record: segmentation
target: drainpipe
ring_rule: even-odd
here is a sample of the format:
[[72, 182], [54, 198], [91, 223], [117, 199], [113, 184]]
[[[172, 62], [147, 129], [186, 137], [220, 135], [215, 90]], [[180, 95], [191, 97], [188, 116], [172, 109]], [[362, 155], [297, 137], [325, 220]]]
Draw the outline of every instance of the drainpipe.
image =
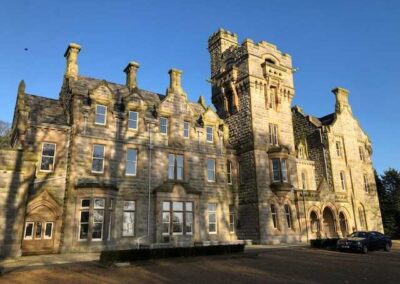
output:
[[149, 120], [151, 119], [147, 120], [147, 124], [149, 136], [149, 144], [148, 148], [149, 150], [149, 155], [148, 174], [148, 203], [147, 222], [147, 236], [150, 242], [150, 226], [151, 206], [151, 180], [152, 160], [152, 152], [153, 146], [152, 141], [151, 130], [151, 126], [157, 125], [156, 124], [155, 120]]

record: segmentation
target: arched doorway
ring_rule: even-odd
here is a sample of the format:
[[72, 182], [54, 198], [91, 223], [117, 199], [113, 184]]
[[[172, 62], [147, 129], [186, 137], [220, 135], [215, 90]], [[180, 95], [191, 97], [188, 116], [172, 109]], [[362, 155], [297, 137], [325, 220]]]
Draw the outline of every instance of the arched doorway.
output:
[[343, 237], [347, 236], [348, 235], [348, 231], [347, 220], [343, 212], [340, 212], [339, 217], [339, 221], [340, 231]]
[[333, 213], [331, 209], [327, 207], [326, 207], [323, 212], [323, 227], [324, 235], [328, 238], [332, 238], [337, 237], [335, 226], [335, 221]]
[[314, 211], [313, 210], [310, 214], [310, 228], [312, 233], [317, 235], [318, 237], [320, 230], [320, 223], [316, 212]]

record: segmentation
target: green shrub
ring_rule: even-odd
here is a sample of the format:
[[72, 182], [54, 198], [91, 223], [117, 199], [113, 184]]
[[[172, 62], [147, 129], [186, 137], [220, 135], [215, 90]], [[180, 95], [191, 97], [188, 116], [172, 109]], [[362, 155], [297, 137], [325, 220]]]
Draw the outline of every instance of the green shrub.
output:
[[198, 256], [211, 255], [224, 254], [239, 253], [244, 251], [244, 244], [236, 244], [232, 245], [226, 245], [204, 246], [187, 247], [167, 248], [159, 248], [151, 249], [147, 248], [143, 249], [119, 250], [111, 251], [102, 251], [100, 257], [100, 262], [104, 264], [109, 264], [117, 262], [132, 262], [136, 261], [154, 259], [174, 257], [183, 257]]

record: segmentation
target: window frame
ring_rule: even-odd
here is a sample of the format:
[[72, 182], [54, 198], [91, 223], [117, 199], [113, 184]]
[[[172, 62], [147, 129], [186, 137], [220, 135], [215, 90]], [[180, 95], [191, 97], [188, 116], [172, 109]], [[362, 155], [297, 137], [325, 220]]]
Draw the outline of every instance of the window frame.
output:
[[[161, 216], [162, 220], [162, 236], [192, 236], [194, 233], [194, 201], [172, 200], [163, 200], [161, 203], [162, 208], [162, 212]], [[177, 214], [181, 214], [181, 223], [177, 223], [180, 225], [181, 231], [174, 231], [176, 222], [174, 220], [174, 216], [175, 212]], [[181, 210], [178, 209], [174, 209], [174, 205], [179, 203], [182, 205]], [[168, 216], [167, 223], [164, 219], [164, 216]], [[190, 223], [190, 231], [186, 229]], [[189, 223], [188, 218], [189, 214], [191, 220]], [[167, 227], [167, 231], [163, 230]], [[164, 205], [168, 205], [165, 208]], [[190, 206], [187, 205], [190, 204]]]
[[[106, 208], [106, 200], [108, 200], [104, 197], [93, 197], [92, 219], [91, 234], [91, 241], [102, 241], [104, 238], [104, 231]], [[93, 236], [95, 224], [98, 224], [101, 223], [101, 234], [100, 238], [94, 238]], [[94, 220], [94, 213], [97, 209], [97, 211], [102, 211], [102, 220], [101, 222], [97, 221]], [[105, 204], [101, 207], [96, 207], [96, 200], [103, 200], [103, 204]], [[89, 213], [89, 225], [90, 223], [90, 211]]]
[[[52, 142], [43, 142], [42, 145], [41, 157], [40, 162], [40, 166], [39, 171], [42, 172], [54, 172], [55, 168], [54, 168], [56, 156], [57, 150], [57, 144]], [[54, 156], [43, 155], [44, 146], [45, 144], [52, 145], [54, 145]], [[44, 156], [46, 158], [52, 157], [52, 165], [50, 170], [46, 170], [42, 169], [43, 161]]]
[[292, 211], [289, 204], [285, 204], [284, 207], [286, 223], [287, 223], [287, 228], [289, 229], [293, 229], [293, 228]]
[[[216, 159], [214, 158], [207, 158], [206, 160], [207, 166], [206, 164], [207, 168], [207, 182], [214, 183], [216, 182]], [[209, 161], [211, 161], [213, 162], [213, 166], [212, 170], [210, 168], [209, 170]], [[212, 171], [213, 176], [213, 180], [209, 179], [209, 173]]]
[[235, 221], [236, 217], [234, 205], [232, 204], [230, 204], [229, 207], [229, 232], [232, 234], [236, 233], [235, 232]]
[[[168, 155], [168, 179], [171, 180], [177, 180], [181, 181], [184, 180], [184, 172], [185, 158], [184, 154], [170, 153]], [[172, 158], [172, 165], [171, 162], [171, 156]]]
[[[97, 174], [102, 174], [104, 173], [105, 159], [105, 145], [99, 144], [93, 144], [92, 149], [92, 159], [91, 172]], [[94, 157], [94, 153], [96, 145], [97, 146], [101, 146], [103, 149], [103, 157], [101, 158], [102, 162], [102, 169], [101, 171], [97, 171], [93, 170], [93, 163], [95, 159], [100, 160], [100, 158], [96, 157]]]
[[[272, 178], [272, 182], [275, 183], [281, 183], [285, 182], [288, 183], [289, 181], [289, 173], [287, 159], [285, 158], [273, 158], [269, 160], [271, 160]], [[279, 178], [280, 179], [276, 179], [275, 173], [276, 174], [278, 174]], [[274, 163], [277, 162], [277, 164]], [[276, 165], [277, 167], [277, 168], [275, 167]]]
[[270, 122], [268, 126], [269, 134], [269, 144], [276, 146], [279, 145], [279, 128], [278, 124], [271, 123]]
[[[31, 221], [27, 221], [26, 223], [25, 221], [24, 234], [24, 240], [33, 240], [35, 228], [35, 224], [34, 223], [36, 222]], [[31, 231], [31, 235], [28, 237], [26, 234], [28, 225], [32, 225]]]
[[[206, 126], [206, 142], [209, 143], [214, 143], [214, 127], [212, 126]], [[208, 131], [211, 129], [211, 132]]]
[[344, 171], [340, 171], [339, 173], [340, 179], [341, 188], [344, 192], [347, 188], [346, 181], [346, 176]]
[[278, 216], [277, 209], [275, 204], [270, 204], [270, 208], [271, 214], [272, 224], [274, 229], [278, 229], [279, 225], [278, 224]]
[[184, 121], [183, 126], [183, 138], [185, 139], [189, 139], [190, 137], [190, 122], [186, 121]]
[[[45, 222], [44, 230], [43, 239], [48, 240], [52, 239], [53, 237], [54, 222]], [[49, 238], [46, 234], [47, 228], [47, 227], [48, 224], [51, 224], [51, 229]]]
[[[207, 203], [207, 214], [208, 220], [207, 218], [208, 224], [208, 232], [210, 235], [214, 235], [218, 234], [218, 224], [217, 213], [218, 207], [217, 203]], [[210, 215], [215, 215], [215, 222], [210, 222]], [[211, 231], [210, 229], [210, 225], [213, 224], [215, 225], [215, 231]], [[215, 207], [215, 209], [214, 210], [210, 210], [210, 205], [214, 205]]]
[[[97, 125], [101, 125], [103, 126], [107, 124], [107, 115], [108, 107], [104, 105], [100, 104], [97, 104], [96, 102], [95, 109], [95, 123], [93, 124]], [[97, 119], [98, 115], [103, 116], [104, 116], [104, 122], [98, 122]], [[104, 107], [105, 111], [104, 110], [104, 114], [102, 114], [98, 113], [98, 107]]]
[[[126, 155], [125, 173], [125, 176], [137, 176], [137, 170], [138, 150], [135, 148], [127, 148]], [[133, 163], [134, 167], [134, 173], [128, 173], [128, 165], [129, 163]], [[128, 160], [129, 155], [129, 151], [134, 151], [135, 153], [135, 160]]]
[[[139, 124], [139, 113], [136, 111], [128, 111], [128, 129], [131, 130], [138, 130]], [[130, 127], [130, 122], [135, 122], [136, 126], [137, 127]], [[131, 119], [131, 114], [132, 114], [135, 113], [136, 115], [136, 119]]]
[[[121, 236], [124, 237], [134, 237], [136, 232], [135, 228], [136, 224], [136, 200], [123, 200], [123, 208], [122, 223], [122, 227]], [[130, 234], [126, 234], [124, 233], [125, 217], [125, 213], [133, 214], [133, 223], [128, 223], [131, 224], [132, 224], [132, 233]], [[126, 208], [125, 205], [129, 202], [133, 202], [133, 209], [129, 207], [130, 208]]]
[[[159, 128], [160, 131], [159, 131], [161, 135], [168, 135], [169, 127], [168, 128], [169, 119], [165, 117], [160, 117], [159, 122], [160, 125]], [[165, 132], [162, 131], [164, 125], [163, 125], [162, 121], [165, 121]]]
[[227, 160], [227, 183], [228, 185], [232, 185], [233, 184], [232, 171], [232, 162], [229, 160]]
[[343, 151], [342, 142], [337, 140], [335, 141], [336, 155], [338, 158], [342, 158], [343, 156]]

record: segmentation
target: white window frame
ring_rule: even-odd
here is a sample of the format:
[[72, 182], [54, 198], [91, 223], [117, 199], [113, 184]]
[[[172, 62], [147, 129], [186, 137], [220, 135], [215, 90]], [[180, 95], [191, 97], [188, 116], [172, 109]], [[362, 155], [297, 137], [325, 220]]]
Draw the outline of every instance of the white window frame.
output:
[[[92, 151], [92, 159], [91, 172], [93, 173], [100, 174], [104, 173], [105, 154], [105, 145], [97, 144], [93, 144]], [[96, 146], [99, 146], [103, 147], [103, 156], [102, 158], [94, 157], [94, 150]], [[102, 169], [101, 171], [97, 171], [93, 170], [93, 163], [95, 159], [100, 160], [102, 160]]]
[[[39, 240], [43, 239], [43, 223], [45, 222], [39, 221], [37, 222], [35, 222], [34, 231], [34, 240]], [[41, 232], [40, 237], [36, 237], [37, 228], [39, 223], [42, 224], [41, 227]]]
[[[94, 198], [93, 199], [93, 207], [92, 222], [91, 236], [91, 240], [94, 241], [102, 241], [104, 238], [104, 227], [106, 203], [106, 198], [102, 197], [96, 197]], [[101, 223], [101, 234], [100, 238], [94, 238], [93, 235], [94, 231], [93, 229], [96, 223], [97, 224], [100, 223]], [[94, 218], [94, 211], [98, 210], [96, 211], [102, 211], [103, 213], [103, 218], [101, 222], [95, 221]], [[96, 206], [96, 200], [103, 200], [103, 204], [104, 204], [102, 207]], [[90, 222], [90, 217], [89, 219], [89, 224]]]
[[[122, 222], [122, 226], [124, 226], [125, 222], [124, 223], [125, 219], [124, 217], [125, 213], [133, 214], [133, 224], [131, 223], [133, 227], [132, 229], [132, 233], [126, 234], [128, 233], [124, 233], [124, 229], [122, 229], [122, 237], [131, 237], [135, 236], [135, 232], [136, 216], [136, 201], [134, 200], [124, 200], [123, 205], [123, 214], [122, 218], [123, 218]], [[133, 208], [130, 207], [128, 208], [125, 207], [125, 204], [128, 204], [128, 202], [132, 202], [133, 206]]]
[[184, 125], [183, 136], [185, 139], [189, 139], [190, 135], [190, 123], [188, 121], [184, 121]]
[[[207, 158], [207, 181], [210, 182], [216, 182], [216, 159], [214, 158]], [[212, 161], [213, 162], [212, 166], [213, 165], [212, 169], [209, 169], [209, 161]], [[213, 179], [209, 179], [209, 174], [211, 171], [213, 175]]]
[[[81, 198], [80, 201], [79, 220], [78, 241], [87, 241], [89, 240], [90, 232], [90, 210], [92, 202], [92, 199], [90, 198]], [[83, 224], [87, 224], [88, 226], [87, 233], [87, 237], [85, 238], [81, 238], [81, 225]], [[82, 212], [88, 212], [88, 221], [86, 222], [81, 222]], [[83, 206], [82, 204], [83, 200], [89, 200], [89, 206]]]
[[[136, 176], [137, 174], [137, 156], [138, 152], [137, 149], [133, 148], [128, 148], [126, 153], [126, 157], [125, 174], [127, 176]], [[135, 153], [135, 160], [128, 160], [129, 155], [129, 151], [134, 151]], [[134, 173], [128, 173], [128, 164], [131, 163], [134, 165]]]
[[[56, 143], [47, 142], [43, 142], [42, 144], [41, 159], [39, 171], [42, 172], [52, 172], [54, 171], [54, 167], [56, 155], [57, 146]], [[54, 156], [51, 156], [43, 155], [44, 146], [45, 144], [52, 145], [54, 145]], [[53, 160], [53, 162], [50, 170], [46, 170], [42, 169], [43, 159], [44, 157], [48, 158], [52, 158]]]
[[[170, 235], [171, 231], [171, 205], [172, 205], [170, 201], [163, 201], [162, 204], [162, 216], [161, 214], [162, 220], [162, 235]], [[164, 232], [164, 224], [168, 224], [169, 225], [165, 227], [169, 229], [168, 230], [167, 232]], [[164, 215], [165, 213], [167, 217], [168, 215], [168, 222], [165, 222], [164, 219]], [[168, 204], [168, 210], [165, 210], [164, 208], [164, 204]]]
[[[218, 230], [217, 224], [218, 226], [217, 211], [217, 203], [209, 203], [207, 204], [208, 220], [208, 233], [213, 235], [216, 234], [217, 234]], [[210, 217], [211, 215], [215, 215], [215, 222], [210, 222]], [[211, 224], [215, 224], [215, 231], [210, 231], [210, 226]], [[214, 205], [215, 207], [215, 209], [214, 210], [210, 210], [210, 205]]]
[[[35, 230], [35, 226], [34, 222], [28, 221], [29, 222], [25, 222], [24, 233], [24, 240], [33, 240], [33, 238]], [[26, 235], [28, 225], [32, 225], [31, 235], [29, 236]]]
[[209, 143], [213, 143], [214, 141], [214, 132], [213, 134], [214, 128], [211, 126], [206, 126], [206, 142]]
[[[194, 227], [193, 228], [194, 222], [194, 202], [190, 201], [180, 201], [182, 200], [168, 201], [165, 200], [161, 202], [162, 208], [162, 216], [161, 214], [162, 222], [162, 236], [177, 235], [189, 235], [189, 236], [193, 235]], [[181, 227], [183, 229], [179, 232], [174, 232], [174, 218], [173, 220], [174, 213], [178, 213], [182, 214], [182, 222]], [[174, 203], [182, 203], [182, 210], [174, 210]], [[166, 223], [164, 220], [164, 215], [169, 217]], [[191, 215], [191, 222], [188, 221], [188, 215]], [[191, 204], [191, 210], [188, 209], [188, 204]], [[187, 227], [190, 223], [190, 231], [187, 230]], [[168, 231], [164, 233], [164, 227], [168, 229]], [[165, 203], [167, 205], [167, 209], [163, 208]]]
[[[172, 229], [172, 235], [183, 235], [184, 233], [184, 225], [185, 227], [184, 220], [184, 203], [186, 202], [180, 201], [173, 201], [172, 203], [171, 201], [172, 209], [172, 217], [171, 221]], [[181, 214], [181, 223], [177, 223], [180, 224], [181, 231], [174, 232], [174, 226], [176, 222], [174, 222], [174, 214]], [[182, 210], [174, 209], [174, 204], [176, 203], [180, 203], [182, 206]]]
[[[95, 109], [95, 124], [98, 125], [106, 125], [107, 121], [107, 106], [99, 104], [96, 104]], [[104, 114], [102, 114], [98, 113], [98, 107], [104, 107], [105, 111]], [[97, 117], [98, 115], [103, 116], [104, 116], [104, 122], [99, 122], [97, 121]]]
[[[164, 117], [160, 117], [160, 134], [163, 135], [168, 135], [168, 122], [169, 122], [168, 118]], [[165, 121], [165, 132], [162, 131], [163, 127], [163, 125], [162, 121]]]
[[[54, 223], [52, 222], [45, 222], [44, 230], [43, 239], [52, 239], [53, 235]], [[49, 223], [51, 226], [50, 236], [46, 236], [47, 226]]]
[[[136, 111], [129, 111], [128, 114], [128, 129], [132, 130], [136, 130], [138, 129], [139, 119], [139, 113]], [[134, 122], [136, 125], [136, 127], [130, 127], [130, 122]], [[136, 119], [132, 119], [131, 117], [131, 114], [136, 114]]]

